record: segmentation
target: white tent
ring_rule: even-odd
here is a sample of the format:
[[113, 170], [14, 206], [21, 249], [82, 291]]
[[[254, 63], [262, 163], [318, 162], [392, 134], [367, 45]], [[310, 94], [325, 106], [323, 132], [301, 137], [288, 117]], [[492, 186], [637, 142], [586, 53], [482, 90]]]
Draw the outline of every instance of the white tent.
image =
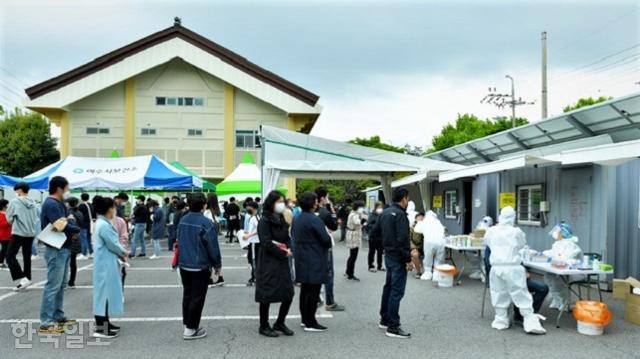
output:
[[299, 178], [358, 179], [368, 178], [379, 179], [382, 183], [386, 198], [390, 198], [390, 183], [393, 175], [397, 173], [408, 173], [427, 172], [436, 174], [442, 171], [457, 169], [463, 167], [455, 164], [361, 146], [267, 126], [261, 126], [261, 138], [263, 163], [263, 195], [275, 188], [280, 176], [291, 176]]

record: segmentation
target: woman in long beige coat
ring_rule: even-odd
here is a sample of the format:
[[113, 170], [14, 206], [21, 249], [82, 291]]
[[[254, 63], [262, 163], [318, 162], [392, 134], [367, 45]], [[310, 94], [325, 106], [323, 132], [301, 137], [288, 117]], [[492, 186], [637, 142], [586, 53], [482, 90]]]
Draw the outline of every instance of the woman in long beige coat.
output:
[[360, 281], [355, 275], [354, 272], [359, 249], [362, 244], [363, 227], [366, 223], [367, 217], [364, 213], [364, 203], [361, 201], [354, 201], [352, 209], [348, 217], [346, 227], [346, 246], [351, 250], [347, 261], [347, 265], [345, 275], [348, 280]]

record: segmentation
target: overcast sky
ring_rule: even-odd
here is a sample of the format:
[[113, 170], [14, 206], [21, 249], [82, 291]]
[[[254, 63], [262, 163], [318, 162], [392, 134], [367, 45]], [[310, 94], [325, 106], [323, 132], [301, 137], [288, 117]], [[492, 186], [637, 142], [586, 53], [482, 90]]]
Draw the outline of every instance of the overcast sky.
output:
[[510, 85], [504, 74], [514, 76], [516, 83], [516, 96], [536, 104], [518, 107], [517, 113], [534, 121], [540, 119], [540, 31], [548, 31], [549, 93], [549, 115], [560, 113], [562, 107], [584, 96], [619, 96], [640, 91], [640, 1], [478, 1], [347, 1], [188, 1], [60, 1], [0, 0], [0, 104], [17, 104], [24, 88], [50, 78], [142, 37], [172, 25], [174, 15], [182, 17], [184, 26], [246, 57], [256, 63], [319, 95], [324, 110], [312, 133], [340, 140], [377, 134], [396, 145], [428, 146], [431, 138], [445, 123], [454, 121], [457, 113], [473, 113], [483, 117], [506, 116], [511, 111], [479, 103], [490, 86], [506, 93]]

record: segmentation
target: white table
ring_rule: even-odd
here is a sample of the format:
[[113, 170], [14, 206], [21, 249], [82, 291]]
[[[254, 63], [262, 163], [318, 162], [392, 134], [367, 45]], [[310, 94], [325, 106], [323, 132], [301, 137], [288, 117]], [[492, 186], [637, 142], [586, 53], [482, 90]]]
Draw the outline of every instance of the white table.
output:
[[[480, 259], [478, 262], [478, 268], [485, 276], [483, 268], [482, 253], [486, 247], [485, 245], [479, 246], [460, 246], [452, 244], [445, 244], [445, 249], [448, 250], [448, 257], [445, 257], [445, 259], [449, 259], [455, 267], [455, 263], [453, 260], [451, 251], [455, 250], [465, 252], [464, 256], [465, 262], [469, 262], [466, 255], [466, 252], [476, 252], [480, 254]], [[459, 268], [458, 275], [456, 280], [456, 284], [460, 285], [463, 271], [464, 271], [465, 263]]]
[[[543, 272], [557, 275], [560, 277], [567, 287], [569, 298], [571, 298], [571, 293], [575, 294], [580, 300], [582, 299], [580, 294], [571, 290], [570, 283], [570, 276], [575, 275], [587, 275], [587, 285], [590, 281], [590, 275], [604, 275], [613, 274], [613, 271], [605, 271], [598, 269], [567, 269], [553, 267], [550, 262], [542, 262], [524, 261], [522, 263], [525, 267]], [[560, 308], [556, 321], [556, 325], [559, 329], [559, 322], [565, 310], [569, 311], [570, 303], [569, 303], [566, 308]]]

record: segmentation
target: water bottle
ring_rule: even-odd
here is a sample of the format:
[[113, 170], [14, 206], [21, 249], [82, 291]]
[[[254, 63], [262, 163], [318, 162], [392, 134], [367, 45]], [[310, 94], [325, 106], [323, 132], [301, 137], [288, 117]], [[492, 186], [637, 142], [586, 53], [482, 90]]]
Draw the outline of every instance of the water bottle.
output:
[[600, 268], [600, 262], [599, 260], [594, 258], [592, 262], [592, 269], [595, 270], [599, 270]]

